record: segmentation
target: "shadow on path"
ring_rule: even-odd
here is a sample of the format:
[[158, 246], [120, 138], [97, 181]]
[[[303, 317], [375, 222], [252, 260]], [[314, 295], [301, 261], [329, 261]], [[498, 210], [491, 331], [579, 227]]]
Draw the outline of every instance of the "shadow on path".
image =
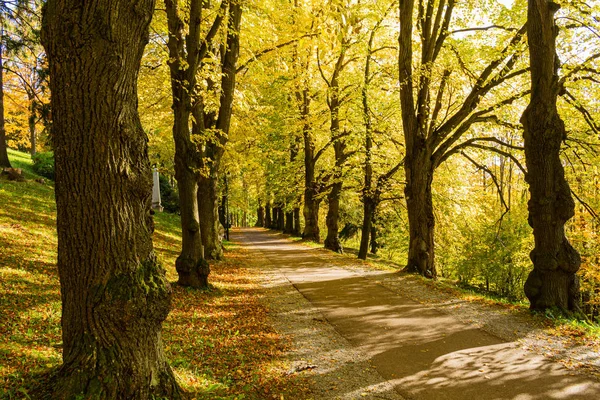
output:
[[412, 399], [574, 399], [600, 399], [600, 384], [591, 378], [576, 375], [558, 364], [519, 348], [516, 342], [509, 342], [461, 322], [429, 305], [420, 304], [350, 270], [334, 266], [316, 250], [288, 241], [279, 234], [262, 229], [255, 228], [238, 231], [234, 237], [251, 251], [260, 251], [271, 264], [280, 270], [299, 292], [320, 310], [334, 328], [354, 346], [369, 358], [382, 377], [388, 380], [402, 396]]

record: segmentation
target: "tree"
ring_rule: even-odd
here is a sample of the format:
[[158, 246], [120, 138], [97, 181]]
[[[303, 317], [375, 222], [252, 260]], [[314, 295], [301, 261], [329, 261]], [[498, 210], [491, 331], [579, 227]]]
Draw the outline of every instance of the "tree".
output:
[[[232, 114], [240, 43], [239, 38], [242, 13], [242, 8], [239, 0], [230, 0], [225, 43], [221, 48], [220, 69], [220, 83], [217, 110], [210, 110], [206, 100], [201, 97], [193, 109], [194, 115], [194, 121], [193, 128], [197, 135], [205, 135], [202, 156], [203, 163], [202, 167], [205, 173], [201, 174], [199, 182], [198, 199], [202, 240], [206, 257], [210, 259], [222, 259], [222, 246], [219, 231], [218, 206], [218, 194], [219, 170], [228, 138]], [[209, 79], [207, 87], [214, 89], [215, 83]]]
[[560, 6], [548, 0], [528, 0], [527, 29], [531, 69], [531, 95], [530, 102], [521, 119], [524, 129], [525, 154], [528, 173], [526, 179], [529, 185], [530, 197], [528, 204], [529, 222], [533, 230], [535, 245], [530, 255], [534, 267], [526, 281], [524, 287], [532, 309], [545, 309], [551, 307], [557, 307], [563, 310], [577, 310], [579, 306], [579, 280], [576, 274], [580, 266], [581, 260], [579, 254], [571, 245], [565, 235], [564, 224], [574, 216], [574, 203], [569, 186], [565, 178], [560, 156], [561, 143], [567, 136], [564, 123], [559, 116], [556, 103], [561, 88], [558, 77], [558, 69], [560, 65], [556, 51], [555, 39], [559, 32], [554, 21], [554, 15]]
[[[494, 112], [524, 96], [525, 92], [512, 93], [507, 89], [508, 96], [489, 105], [482, 104], [483, 97], [508, 80], [524, 74], [526, 69], [515, 69], [520, 59], [522, 41], [525, 29], [506, 28], [495, 25], [481, 28], [467, 28], [450, 32], [450, 24], [457, 1], [453, 0], [431, 0], [419, 2], [415, 11], [415, 0], [400, 0], [399, 68], [400, 96], [406, 151], [404, 166], [406, 179], [405, 194], [409, 223], [410, 239], [408, 259], [406, 270], [432, 278], [436, 276], [434, 249], [434, 222], [432, 184], [435, 170], [452, 155], [471, 145], [473, 141], [460, 143], [461, 138], [475, 123], [498, 122], [498, 117]], [[455, 99], [449, 106], [444, 104], [453, 96], [449, 89], [450, 78], [454, 72], [448, 67], [439, 72], [440, 56], [448, 38], [453, 32], [486, 31], [491, 29], [501, 29], [513, 34], [508, 43], [478, 74], [470, 70], [459, 52], [454, 49], [459, 65], [472, 83], [470, 90], [462, 86], [461, 91], [467, 93], [459, 104]], [[417, 14], [417, 26], [421, 44], [417, 47], [413, 42], [413, 14]], [[502, 142], [490, 137], [481, 137], [474, 141], [494, 142], [504, 146]], [[414, 67], [413, 47], [420, 51], [418, 67]], [[488, 145], [489, 151], [501, 151]]]
[[[11, 168], [10, 160], [9, 160], [7, 151], [6, 134], [5, 120], [4, 111], [4, 78], [3, 55], [3, 51], [4, 47], [2, 41], [2, 37], [5, 35], [0, 35], [0, 167]], [[2, 29], [1, 25], [0, 29]]]
[[[185, 34], [185, 24], [180, 14], [178, 1], [165, 0], [169, 34], [168, 45], [174, 119], [173, 124], [173, 136], [175, 144], [175, 174], [179, 193], [182, 231], [182, 250], [176, 262], [176, 267], [179, 277], [178, 283], [185, 286], [204, 287], [208, 286], [209, 265], [204, 259], [199, 218], [198, 185], [201, 157], [197, 144], [193, 141], [190, 126], [198, 68], [208, 51], [212, 41], [218, 31], [223, 17], [222, 13], [218, 14], [202, 45], [200, 40], [203, 0], [195, 0], [190, 3], [188, 30], [189, 34]], [[223, 0], [221, 9], [227, 4]]]
[[151, 236], [153, 228], [151, 212], [151, 171], [147, 153], [147, 139], [137, 113], [137, 81], [141, 58], [148, 39], [148, 28], [154, 8], [154, 1], [112, 1], [82, 2], [78, 0], [49, 0], [45, 5], [42, 26], [42, 41], [48, 55], [53, 114], [53, 135], [56, 165], [56, 189], [58, 248], [58, 267], [61, 287], [62, 307], [63, 363], [55, 378], [50, 398], [139, 399], [162, 398], [180, 398], [180, 390], [163, 353], [161, 326], [171, 308], [171, 288], [154, 253]]

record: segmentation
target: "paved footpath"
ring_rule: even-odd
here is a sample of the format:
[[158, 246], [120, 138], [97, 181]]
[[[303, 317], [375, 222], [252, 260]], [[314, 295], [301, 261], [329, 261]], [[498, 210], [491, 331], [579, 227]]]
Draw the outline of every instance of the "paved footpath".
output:
[[280, 234], [257, 228], [237, 231], [234, 237], [250, 250], [261, 252], [270, 263], [281, 271], [300, 293], [319, 309], [331, 325], [357, 349], [368, 356], [376, 369], [404, 398], [441, 400], [450, 399], [511, 399], [522, 400], [545, 399], [600, 399], [600, 384], [595, 379], [575, 374], [558, 364], [519, 348], [517, 343], [504, 341], [475, 327], [462, 323], [430, 306], [417, 303], [349, 270], [334, 266], [318, 251], [285, 239]]

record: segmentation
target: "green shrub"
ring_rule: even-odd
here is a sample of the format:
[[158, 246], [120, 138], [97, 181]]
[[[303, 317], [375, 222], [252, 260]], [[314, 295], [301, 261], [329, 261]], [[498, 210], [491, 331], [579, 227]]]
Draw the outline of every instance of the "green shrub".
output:
[[56, 179], [55, 178], [54, 157], [52, 152], [41, 152], [43, 153], [38, 153], [32, 157], [33, 161], [33, 169], [37, 174], [52, 180]]
[[159, 178], [161, 197], [161, 204], [163, 207], [164, 211], [171, 213], [179, 213], [179, 198], [178, 193], [171, 185], [168, 179], [164, 176], [160, 174]]

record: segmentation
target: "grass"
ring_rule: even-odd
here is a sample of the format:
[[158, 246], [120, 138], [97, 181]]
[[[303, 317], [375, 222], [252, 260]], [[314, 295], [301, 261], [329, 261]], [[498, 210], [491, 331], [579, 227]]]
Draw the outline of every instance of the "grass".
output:
[[[284, 399], [299, 398], [306, 389], [305, 383], [292, 376], [282, 375], [283, 363], [281, 356], [287, 347], [287, 339], [277, 334], [267, 320], [268, 311], [260, 301], [261, 293], [257, 278], [247, 266], [252, 264], [251, 256], [234, 243], [226, 243], [227, 261], [213, 263], [211, 276], [212, 288], [204, 291], [188, 289], [174, 285], [173, 309], [163, 326], [163, 338], [166, 354], [180, 383], [192, 399]], [[56, 247], [54, 190], [52, 181], [43, 184], [35, 182], [29, 155], [11, 150], [9, 156], [14, 167], [23, 169], [27, 181], [19, 183], [0, 180], [0, 300], [0, 399], [27, 398], [27, 393], [40, 375], [60, 365], [62, 340], [60, 322], [61, 308], [58, 276], [56, 266]], [[177, 277], [174, 265], [180, 248], [179, 217], [160, 212], [155, 217], [154, 245], [158, 257], [166, 268], [169, 281], [175, 282]]]

